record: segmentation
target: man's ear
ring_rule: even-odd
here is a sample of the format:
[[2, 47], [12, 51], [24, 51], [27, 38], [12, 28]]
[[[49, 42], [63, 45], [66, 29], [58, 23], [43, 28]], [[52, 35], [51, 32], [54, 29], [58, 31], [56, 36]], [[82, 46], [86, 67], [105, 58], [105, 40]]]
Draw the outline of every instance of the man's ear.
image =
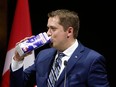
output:
[[72, 34], [73, 36], [73, 28], [71, 27], [70, 26], [67, 30], [67, 38], [69, 38]]

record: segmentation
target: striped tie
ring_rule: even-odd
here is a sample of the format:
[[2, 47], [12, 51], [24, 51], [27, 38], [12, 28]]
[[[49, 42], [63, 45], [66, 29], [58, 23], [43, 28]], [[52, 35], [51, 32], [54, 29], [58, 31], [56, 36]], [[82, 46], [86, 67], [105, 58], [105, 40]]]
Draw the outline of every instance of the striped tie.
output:
[[58, 58], [57, 56], [56, 60], [53, 65], [51, 71], [49, 75], [48, 82], [48, 87], [54, 87], [55, 84], [58, 79], [57, 77], [59, 76], [60, 68], [61, 70], [61, 65], [62, 63], [61, 58], [65, 56], [66, 55], [62, 53], [58, 53]]

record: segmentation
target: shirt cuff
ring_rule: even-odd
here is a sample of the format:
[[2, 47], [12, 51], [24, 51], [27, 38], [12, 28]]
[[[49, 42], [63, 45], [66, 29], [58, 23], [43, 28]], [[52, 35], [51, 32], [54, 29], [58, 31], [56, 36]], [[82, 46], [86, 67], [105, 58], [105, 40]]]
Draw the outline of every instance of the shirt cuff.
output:
[[11, 68], [13, 72], [19, 69], [23, 66], [23, 60], [21, 61], [16, 61], [12, 58], [15, 56], [12, 57]]

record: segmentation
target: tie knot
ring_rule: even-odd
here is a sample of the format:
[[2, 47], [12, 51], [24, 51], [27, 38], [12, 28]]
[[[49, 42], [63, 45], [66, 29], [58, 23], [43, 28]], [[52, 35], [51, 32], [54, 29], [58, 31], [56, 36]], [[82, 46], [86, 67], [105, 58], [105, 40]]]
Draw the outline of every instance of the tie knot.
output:
[[58, 53], [58, 58], [61, 58], [65, 56], [65, 54], [61, 52]]

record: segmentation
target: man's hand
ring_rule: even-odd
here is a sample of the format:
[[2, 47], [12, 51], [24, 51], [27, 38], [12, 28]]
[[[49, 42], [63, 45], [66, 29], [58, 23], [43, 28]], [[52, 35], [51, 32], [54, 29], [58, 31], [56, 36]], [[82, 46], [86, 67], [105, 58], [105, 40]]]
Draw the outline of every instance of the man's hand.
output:
[[[29, 55], [33, 53], [31, 52], [30, 52], [22, 56], [20, 56], [18, 52], [17, 52], [15, 48], [15, 54], [13, 59], [16, 61], [20, 61], [24, 59], [24, 57], [28, 56]], [[32, 35], [31, 37], [27, 37], [21, 40], [20, 42], [16, 43], [16, 45], [17, 45], [22, 42], [28, 39], [33, 37]], [[16, 47], [16, 46], [15, 45], [15, 47]]]

